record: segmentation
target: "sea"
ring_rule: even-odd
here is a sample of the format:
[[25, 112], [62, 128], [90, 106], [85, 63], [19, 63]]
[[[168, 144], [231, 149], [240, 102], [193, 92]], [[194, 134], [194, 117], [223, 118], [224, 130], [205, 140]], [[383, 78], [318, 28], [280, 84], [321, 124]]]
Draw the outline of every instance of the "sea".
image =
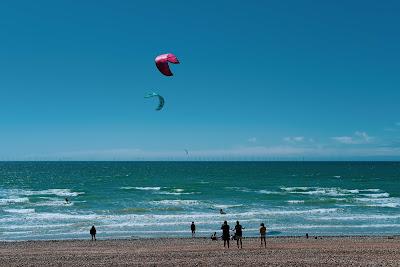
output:
[[[98, 239], [178, 237], [191, 237], [190, 226], [192, 220], [197, 225], [197, 237], [208, 237], [215, 232], [220, 233], [221, 225], [225, 219], [232, 228], [238, 220], [244, 228], [244, 237], [257, 236], [260, 223], [265, 223], [269, 236], [302, 236], [307, 233], [312, 236], [359, 235], [400, 235], [400, 162], [188, 162], [0, 162], [0, 240], [6, 241], [23, 240], [43, 240], [88, 239], [91, 226], [96, 225]], [[220, 208], [226, 213], [220, 215]]]

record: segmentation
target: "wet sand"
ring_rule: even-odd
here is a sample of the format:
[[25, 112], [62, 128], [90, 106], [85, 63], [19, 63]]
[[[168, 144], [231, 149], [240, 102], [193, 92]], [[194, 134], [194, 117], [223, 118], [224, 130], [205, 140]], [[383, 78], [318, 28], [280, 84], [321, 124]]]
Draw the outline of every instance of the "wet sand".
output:
[[72, 241], [35, 241], [13, 242], [0, 242], [0, 266], [94, 266], [139, 265], [162, 266], [205, 266], [209, 265], [226, 266], [253, 266], [257, 265], [268, 266], [355, 266], [400, 266], [400, 237], [323, 237], [322, 239], [291, 237], [267, 238], [267, 248], [261, 248], [258, 239], [248, 238], [243, 240], [243, 249], [238, 249], [235, 243], [231, 243], [230, 249], [224, 249], [222, 241], [213, 241], [201, 238], [195, 239], [152, 239], [124, 240]]

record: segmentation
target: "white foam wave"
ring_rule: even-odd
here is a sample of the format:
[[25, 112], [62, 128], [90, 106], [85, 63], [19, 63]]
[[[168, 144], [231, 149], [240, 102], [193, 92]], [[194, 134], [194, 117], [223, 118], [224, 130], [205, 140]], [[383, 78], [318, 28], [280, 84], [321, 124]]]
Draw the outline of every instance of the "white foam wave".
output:
[[48, 229], [52, 228], [55, 229], [59, 228], [74, 227], [75, 225], [71, 223], [72, 224], [36, 224], [38, 225], [33, 224], [29, 225], [25, 224], [19, 225], [15, 224], [11, 224], [4, 227], [0, 227], [0, 231], [2, 229], [10, 230], [27, 229], [34, 229], [32, 230], [39, 229], [44, 229], [42, 228]]
[[68, 203], [64, 201], [60, 200], [49, 200], [51, 201], [38, 202], [33, 205], [38, 206], [54, 206], [52, 207], [59, 206], [73, 206], [75, 201], [74, 202], [70, 201]]
[[237, 191], [242, 192], [246, 192], [246, 193], [250, 192], [254, 192], [248, 188], [244, 187], [225, 187], [225, 189]]
[[292, 204], [297, 204], [304, 203], [304, 200], [288, 200], [287, 203]]
[[264, 190], [261, 190], [257, 191], [258, 193], [263, 194], [281, 194], [281, 192], [273, 191]]
[[365, 196], [371, 198], [385, 198], [390, 196], [388, 192], [387, 194], [385, 191], [385, 193], [369, 194], [362, 194], [362, 196]]
[[282, 194], [282, 192], [266, 190], [262, 189], [263, 190], [254, 190], [244, 187], [225, 187], [225, 189], [227, 189], [242, 192], [247, 193], [251, 193], [268, 194]]
[[359, 191], [368, 192], [379, 192], [382, 190], [378, 189], [363, 189]]
[[[134, 214], [114, 215], [92, 214], [59, 213], [44, 212], [42, 213], [34, 212], [28, 219], [31, 221], [55, 222], [80, 221], [109, 221], [114, 223], [122, 220], [137, 221], [163, 221], [192, 219], [196, 218], [205, 220], [214, 219], [219, 221], [224, 219], [235, 220], [261, 218], [269, 216], [281, 216], [311, 214], [317, 214], [336, 213], [340, 211], [340, 209], [334, 208], [328, 208], [322, 209], [296, 210], [288, 210], [284, 211], [280, 210], [257, 210], [240, 213], [230, 213], [223, 215], [219, 214], [217, 211], [210, 213], [196, 213], [174, 214]], [[163, 200], [151, 202], [157, 205], [170, 205], [174, 206], [187, 205], [201, 205], [201, 202], [194, 200]], [[16, 218], [4, 218], [0, 218], [0, 222], [8, 222], [15, 221]]]
[[[327, 194], [327, 191], [320, 189], [318, 190], [306, 191], [302, 191], [292, 192], [290, 193], [297, 194], [313, 195], [318, 195]], [[336, 195], [338, 195], [337, 193]]]
[[284, 191], [295, 191], [300, 190], [305, 191], [311, 189], [311, 187], [281, 187], [280, 189]]
[[36, 211], [33, 209], [3, 209], [5, 212], [19, 214], [28, 214], [33, 213]]
[[227, 209], [232, 208], [241, 207], [244, 205], [240, 204], [234, 204], [228, 205], [224, 204], [226, 205], [222, 204], [214, 204], [213, 206], [218, 209]]
[[366, 206], [371, 207], [384, 207], [395, 208], [400, 207], [400, 198], [396, 198], [392, 197], [390, 198], [356, 198], [355, 200], [360, 203]]
[[17, 197], [13, 198], [10, 198], [0, 199], [0, 205], [4, 205], [20, 203], [25, 203], [29, 202], [29, 199], [26, 197]]
[[360, 192], [359, 189], [341, 189], [341, 191], [345, 193], [358, 194]]
[[367, 224], [347, 225], [333, 225], [335, 224], [329, 225], [324, 225], [305, 225], [287, 226], [281, 227], [283, 226], [270, 226], [270, 229], [278, 230], [293, 229], [312, 229], [329, 228], [329, 229], [336, 228], [340, 228], [338, 229], [345, 228], [385, 228], [383, 227], [390, 228], [396, 228], [400, 227], [400, 224]]
[[166, 195], [189, 195], [196, 194], [196, 192], [172, 192], [161, 191], [157, 192], [157, 194]]
[[149, 203], [156, 205], [165, 205], [174, 206], [178, 206], [187, 205], [185, 206], [199, 205], [202, 203], [196, 200], [161, 200], [159, 201], [152, 201]]
[[[14, 236], [21, 235], [25, 235], [30, 234], [33, 232], [31, 231], [3, 231], [2, 234], [5, 235], [10, 235], [16, 237]], [[30, 235], [26, 236], [26, 237], [30, 238]]]
[[[189, 218], [184, 219], [186, 220], [166, 221], [148, 221], [144, 222], [130, 221], [124, 221], [120, 223], [116, 224], [99, 224], [99, 227], [100, 225], [102, 229], [114, 229], [124, 227], [157, 227], [161, 228], [164, 226], [178, 226], [176, 225], [185, 226], [189, 226], [193, 220]], [[196, 225], [208, 225], [216, 223], [218, 224], [221, 223], [220, 221], [216, 222], [211, 221], [207, 220], [196, 220]], [[260, 219], [241, 219], [240, 222], [243, 223], [259, 223]], [[246, 228], [247, 231], [250, 228]]]
[[127, 190], [133, 189], [137, 190], [150, 191], [156, 191], [161, 190], [161, 187], [139, 187], [127, 186], [123, 186], [125, 187], [120, 187], [120, 189]]
[[184, 189], [176, 188], [178, 189], [174, 189], [172, 190], [179, 193], [184, 191]]
[[62, 213], [58, 213], [44, 212], [42, 213], [36, 213], [30, 218], [33, 220], [35, 219], [49, 221], [54, 221], [75, 220], [90, 220], [105, 219], [114, 217], [116, 216], [108, 215], [88, 214], [80, 214]]
[[334, 188], [314, 187], [281, 187], [281, 190], [285, 191], [291, 194], [315, 195], [323, 195], [336, 197], [337, 196], [344, 196], [354, 194], [359, 194], [360, 190], [358, 189], [352, 189]]
[[65, 197], [72, 196], [77, 196], [85, 193], [83, 192], [74, 192], [70, 190], [72, 189], [56, 189], [36, 190], [31, 190], [17, 189], [15, 190], [10, 190], [10, 192], [11, 194], [27, 196], [44, 195], [53, 195]]
[[226, 219], [227, 217], [231, 220], [246, 218], [252, 218], [270, 216], [278, 216], [295, 215], [310, 214], [314, 214], [335, 213], [341, 211], [341, 209], [335, 208], [321, 208], [319, 209], [297, 210], [257, 210], [240, 213], [229, 213], [222, 215], [216, 212], [214, 213], [206, 213], [184, 214], [180, 214], [158, 215], [152, 215], [153, 218], [165, 219], [182, 218], [215, 218], [219, 220], [222, 218]]
[[329, 217], [331, 216], [325, 217], [317, 217], [309, 218], [310, 220], [317, 221], [321, 221], [319, 220], [326, 221], [350, 221], [365, 220], [369, 221], [376, 220], [391, 220], [400, 219], [400, 215], [378, 215], [370, 214], [372, 215], [358, 214], [354, 214], [356, 215], [346, 216], [339, 216]]
[[400, 204], [399, 203], [395, 203], [391, 202], [393, 203], [389, 203], [375, 204], [370, 204], [366, 206], [375, 207], [382, 207], [395, 208], [400, 207]]
[[161, 187], [134, 187], [134, 189], [139, 190], [149, 191], [154, 190], [152, 191], [157, 191], [161, 189]]

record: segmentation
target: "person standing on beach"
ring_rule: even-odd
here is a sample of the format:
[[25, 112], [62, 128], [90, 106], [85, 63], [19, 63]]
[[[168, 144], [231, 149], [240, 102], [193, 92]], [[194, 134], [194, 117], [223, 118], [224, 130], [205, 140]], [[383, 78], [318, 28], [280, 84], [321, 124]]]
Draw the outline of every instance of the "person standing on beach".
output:
[[242, 229], [245, 229], [240, 225], [239, 221], [236, 222], [235, 231], [235, 235], [237, 243], [237, 247], [239, 248], [239, 241], [240, 243], [240, 248], [242, 248]]
[[224, 221], [224, 223], [221, 227], [222, 231], [222, 237], [224, 241], [224, 247], [226, 247], [226, 243], [228, 248], [229, 248], [230, 231], [230, 227], [227, 223], [227, 221]]
[[196, 237], [195, 236], [196, 227], [193, 221], [191, 224], [191, 226], [192, 238]]
[[96, 241], [96, 229], [94, 225], [93, 225], [90, 230], [90, 232], [92, 240], [93, 242], [93, 240]]
[[264, 246], [266, 249], [266, 230], [267, 230], [264, 224], [265, 223], [261, 223], [259, 231], [260, 232], [260, 236], [261, 246], [262, 246], [264, 240]]

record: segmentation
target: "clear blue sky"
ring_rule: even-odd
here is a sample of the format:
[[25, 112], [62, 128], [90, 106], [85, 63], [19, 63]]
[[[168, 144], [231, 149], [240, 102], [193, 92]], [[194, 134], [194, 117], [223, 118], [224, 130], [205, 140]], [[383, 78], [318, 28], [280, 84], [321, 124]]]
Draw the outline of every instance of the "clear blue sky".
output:
[[[191, 159], [314, 159], [400, 159], [400, 1], [124, 1], [17, 1], [0, 1], [0, 160], [93, 160], [182, 159], [186, 157], [184, 149], [189, 149]], [[154, 66], [155, 55], [171, 52], [177, 55], [182, 64], [172, 66], [173, 77], [162, 76]], [[160, 93], [166, 100], [165, 109], [157, 113], [155, 99], [143, 99], [144, 94], [153, 91]]]

